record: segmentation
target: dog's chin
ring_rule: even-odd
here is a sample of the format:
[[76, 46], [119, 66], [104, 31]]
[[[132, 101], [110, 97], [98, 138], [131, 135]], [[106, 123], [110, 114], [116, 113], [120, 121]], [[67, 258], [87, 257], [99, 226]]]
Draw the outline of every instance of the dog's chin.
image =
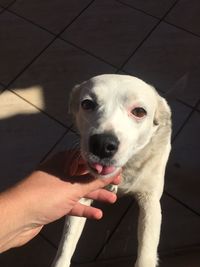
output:
[[119, 167], [113, 166], [115, 165], [109, 166], [103, 166], [99, 164], [92, 164], [88, 163], [88, 169], [89, 169], [91, 174], [97, 178], [108, 178], [116, 176], [120, 171], [121, 168]]

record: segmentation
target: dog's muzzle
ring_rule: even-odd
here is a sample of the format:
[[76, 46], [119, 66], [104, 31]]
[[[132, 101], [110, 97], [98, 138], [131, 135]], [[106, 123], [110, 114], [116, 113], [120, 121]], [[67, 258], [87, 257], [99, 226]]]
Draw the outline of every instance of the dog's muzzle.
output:
[[101, 159], [105, 159], [105, 158], [109, 159], [113, 157], [117, 151], [118, 150], [119, 142], [116, 136], [112, 134], [106, 133], [102, 133], [104, 134], [95, 134], [90, 137], [89, 144], [89, 148], [90, 152]]
[[89, 151], [94, 157], [94, 159], [88, 162], [89, 165], [94, 172], [102, 176], [102, 175], [106, 175], [114, 173], [117, 169], [115, 165], [113, 165], [113, 157], [118, 150], [119, 145], [119, 141], [117, 137], [114, 134], [110, 133], [104, 133], [102, 134], [95, 134], [91, 136], [90, 135], [89, 144]]

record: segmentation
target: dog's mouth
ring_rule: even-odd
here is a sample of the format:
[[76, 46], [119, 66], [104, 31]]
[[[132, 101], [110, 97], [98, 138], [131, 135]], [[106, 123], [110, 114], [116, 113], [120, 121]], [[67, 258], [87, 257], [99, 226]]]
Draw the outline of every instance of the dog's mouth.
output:
[[102, 164], [96, 163], [92, 163], [94, 164], [89, 164], [91, 169], [95, 172], [100, 175], [107, 175], [112, 173], [115, 172], [116, 168], [116, 167], [112, 165], [113, 166], [103, 166]]
[[114, 165], [106, 166], [103, 165], [99, 163], [90, 163], [89, 166], [92, 170], [95, 173], [102, 176], [114, 174], [117, 169]]

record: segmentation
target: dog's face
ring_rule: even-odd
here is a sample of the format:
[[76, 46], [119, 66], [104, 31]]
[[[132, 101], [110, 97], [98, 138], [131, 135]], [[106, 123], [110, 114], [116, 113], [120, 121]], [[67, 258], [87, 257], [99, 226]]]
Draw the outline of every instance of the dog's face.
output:
[[140, 80], [134, 77], [122, 75], [102, 75], [93, 78], [79, 85], [75, 86], [72, 93], [71, 98], [70, 108], [76, 119], [76, 124], [81, 136], [81, 150], [83, 158], [85, 159], [91, 172], [96, 176], [110, 176], [114, 175], [126, 164], [128, 160], [140, 151], [150, 140], [157, 130], [159, 123], [159, 115], [163, 110], [167, 110], [167, 103], [157, 93], [151, 86]]

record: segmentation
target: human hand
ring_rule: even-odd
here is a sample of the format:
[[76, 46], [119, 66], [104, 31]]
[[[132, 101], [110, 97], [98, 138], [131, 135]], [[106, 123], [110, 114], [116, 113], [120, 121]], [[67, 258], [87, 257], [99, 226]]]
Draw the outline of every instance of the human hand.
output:
[[[117, 185], [120, 181], [120, 174], [116, 177], [101, 179], [94, 178], [89, 175], [86, 166], [84, 162], [78, 153], [74, 151], [67, 151], [58, 154], [43, 164], [40, 168], [13, 188], [4, 193], [5, 198], [10, 202], [11, 206], [10, 212], [13, 217], [13, 222], [10, 228], [9, 237], [5, 235], [6, 244], [0, 244], [0, 252], [4, 251], [10, 248], [22, 245], [26, 243], [39, 233], [43, 226], [60, 218], [67, 214], [77, 216], [81, 216], [89, 218], [100, 219], [102, 216], [102, 211], [94, 207], [84, 205], [78, 202], [83, 197], [95, 200], [106, 201], [112, 203], [116, 201], [116, 195], [104, 189], [105, 186], [112, 183]], [[12, 211], [13, 203], [16, 210]], [[14, 227], [12, 236], [11, 234], [11, 230]]]

